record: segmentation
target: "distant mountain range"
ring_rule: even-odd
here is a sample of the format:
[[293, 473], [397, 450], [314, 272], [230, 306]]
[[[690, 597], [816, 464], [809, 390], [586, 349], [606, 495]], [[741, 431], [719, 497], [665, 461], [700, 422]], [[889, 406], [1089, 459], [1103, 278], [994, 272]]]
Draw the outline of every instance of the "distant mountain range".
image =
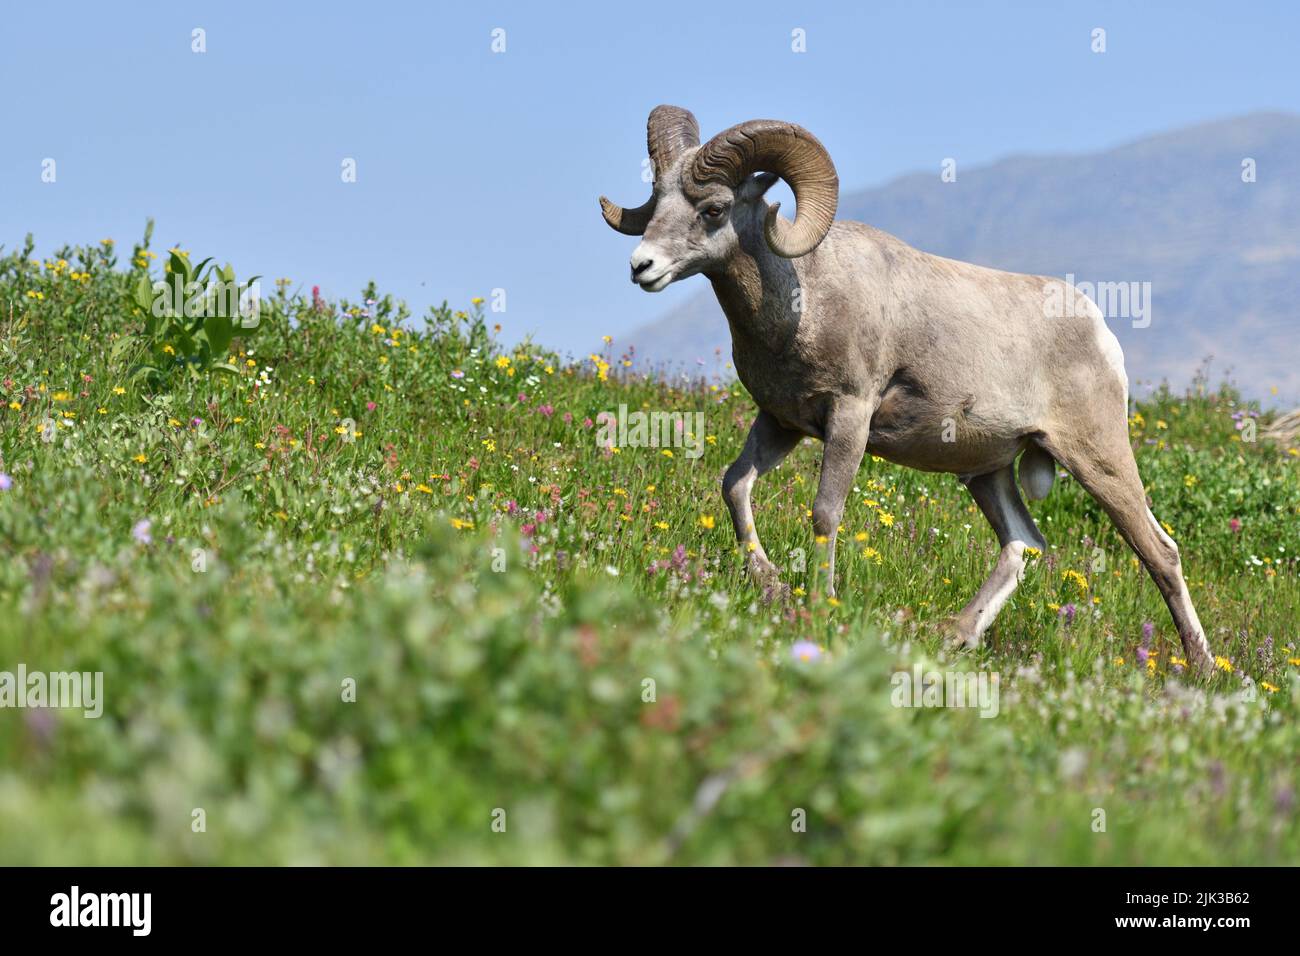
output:
[[[1134, 329], [1132, 318], [1107, 316], [1123, 347], [1130, 379], [1186, 384], [1205, 357], [1213, 355], [1212, 382], [1229, 370], [1246, 394], [1272, 403], [1300, 404], [1300, 115], [1260, 113], [1182, 128], [1095, 154], [1009, 157], [983, 168], [958, 168], [956, 182], [942, 182], [938, 171], [907, 175], [880, 187], [841, 194], [838, 218], [868, 222], [928, 252], [1006, 270], [1063, 277], [1071, 274], [1077, 282], [1150, 283], [1150, 325]], [[639, 362], [698, 369], [697, 359], [714, 368], [717, 348], [730, 360], [729, 330], [706, 279], [694, 278], [699, 293], [666, 316], [623, 337], [615, 347], [635, 346]], [[1243, 182], [1243, 159], [1254, 159], [1255, 182]]]

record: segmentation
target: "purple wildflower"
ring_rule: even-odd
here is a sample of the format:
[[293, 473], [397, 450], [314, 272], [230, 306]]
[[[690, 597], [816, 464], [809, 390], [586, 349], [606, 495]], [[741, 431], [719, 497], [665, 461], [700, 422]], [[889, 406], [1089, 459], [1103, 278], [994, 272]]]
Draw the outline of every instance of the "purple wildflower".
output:
[[797, 661], [814, 661], [822, 658], [822, 651], [815, 643], [805, 640], [801, 640], [792, 645], [791, 650], [792, 657]]

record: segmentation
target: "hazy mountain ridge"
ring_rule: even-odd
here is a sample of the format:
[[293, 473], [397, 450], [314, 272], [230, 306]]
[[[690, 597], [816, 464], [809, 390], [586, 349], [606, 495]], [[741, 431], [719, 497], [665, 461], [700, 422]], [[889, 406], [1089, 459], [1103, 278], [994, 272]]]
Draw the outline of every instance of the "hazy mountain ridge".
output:
[[[842, 193], [838, 217], [872, 224], [926, 251], [1010, 271], [1075, 277], [1076, 281], [1151, 283], [1151, 321], [1147, 328], [1134, 328], [1131, 319], [1107, 316], [1124, 349], [1130, 380], [1186, 382], [1206, 355], [1214, 354], [1216, 374], [1230, 368], [1246, 394], [1268, 398], [1274, 385], [1280, 402], [1300, 402], [1300, 304], [1300, 115], [1260, 112], [1161, 133], [1093, 155], [1015, 155], [983, 167], [966, 169], [958, 162], [956, 182], [942, 183], [938, 171], [906, 175], [877, 188]], [[730, 357], [729, 330], [707, 281], [696, 278], [697, 294], [662, 318], [623, 337], [615, 347], [635, 345], [639, 361], [697, 366], [697, 358], [712, 366], [717, 348]], [[1242, 160], [1254, 159], [1256, 182], [1242, 182]]]

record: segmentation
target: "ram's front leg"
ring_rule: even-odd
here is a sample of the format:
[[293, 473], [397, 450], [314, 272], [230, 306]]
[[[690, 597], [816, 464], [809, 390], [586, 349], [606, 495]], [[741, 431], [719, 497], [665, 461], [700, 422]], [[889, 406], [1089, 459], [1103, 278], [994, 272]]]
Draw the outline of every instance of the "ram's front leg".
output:
[[835, 597], [835, 553], [837, 533], [848, 495], [865, 452], [868, 439], [871, 411], [867, 404], [858, 400], [841, 399], [830, 410], [824, 432], [824, 449], [819, 485], [813, 508], [813, 521], [820, 560], [819, 567], [824, 576], [824, 590], [828, 597]]
[[741, 454], [727, 470], [723, 480], [723, 494], [732, 519], [738, 541], [746, 555], [746, 566], [756, 585], [769, 595], [775, 595], [780, 589], [777, 569], [768, 558], [759, 539], [754, 523], [751, 505], [751, 490], [756, 479], [778, 465], [799, 442], [801, 435], [779, 425], [772, 416], [761, 409], [752, 426]]

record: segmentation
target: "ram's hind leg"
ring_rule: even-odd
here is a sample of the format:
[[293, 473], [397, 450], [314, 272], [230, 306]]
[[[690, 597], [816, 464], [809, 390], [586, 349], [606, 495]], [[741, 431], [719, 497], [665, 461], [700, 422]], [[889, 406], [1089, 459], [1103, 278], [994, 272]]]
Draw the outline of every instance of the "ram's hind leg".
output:
[[950, 644], [959, 647], [977, 647], [982, 636], [1016, 588], [1023, 575], [1025, 564], [1024, 552], [1027, 546], [1045, 551], [1046, 544], [1015, 487], [1012, 465], [997, 471], [963, 479], [974, 499], [996, 533], [1001, 549], [995, 568], [974, 597], [950, 622]]
[[1066, 442], [1052, 435], [1045, 443], [1052, 454], [1080, 483], [1108, 514], [1123, 538], [1134, 551], [1160, 590], [1179, 634], [1188, 661], [1204, 673], [1212, 668], [1213, 658], [1182, 573], [1179, 548], [1161, 526], [1147, 505], [1145, 492], [1130, 445], [1124, 419], [1119, 419], [1119, 424], [1099, 435], [1089, 430], [1078, 441]]
[[778, 570], [768, 558], [759, 539], [754, 523], [751, 504], [751, 490], [756, 479], [778, 465], [800, 441], [801, 434], [781, 427], [767, 412], [760, 411], [752, 426], [741, 454], [727, 470], [723, 480], [723, 493], [739, 543], [746, 552], [746, 565], [752, 578], [768, 597], [777, 596], [782, 588], [778, 578]]

